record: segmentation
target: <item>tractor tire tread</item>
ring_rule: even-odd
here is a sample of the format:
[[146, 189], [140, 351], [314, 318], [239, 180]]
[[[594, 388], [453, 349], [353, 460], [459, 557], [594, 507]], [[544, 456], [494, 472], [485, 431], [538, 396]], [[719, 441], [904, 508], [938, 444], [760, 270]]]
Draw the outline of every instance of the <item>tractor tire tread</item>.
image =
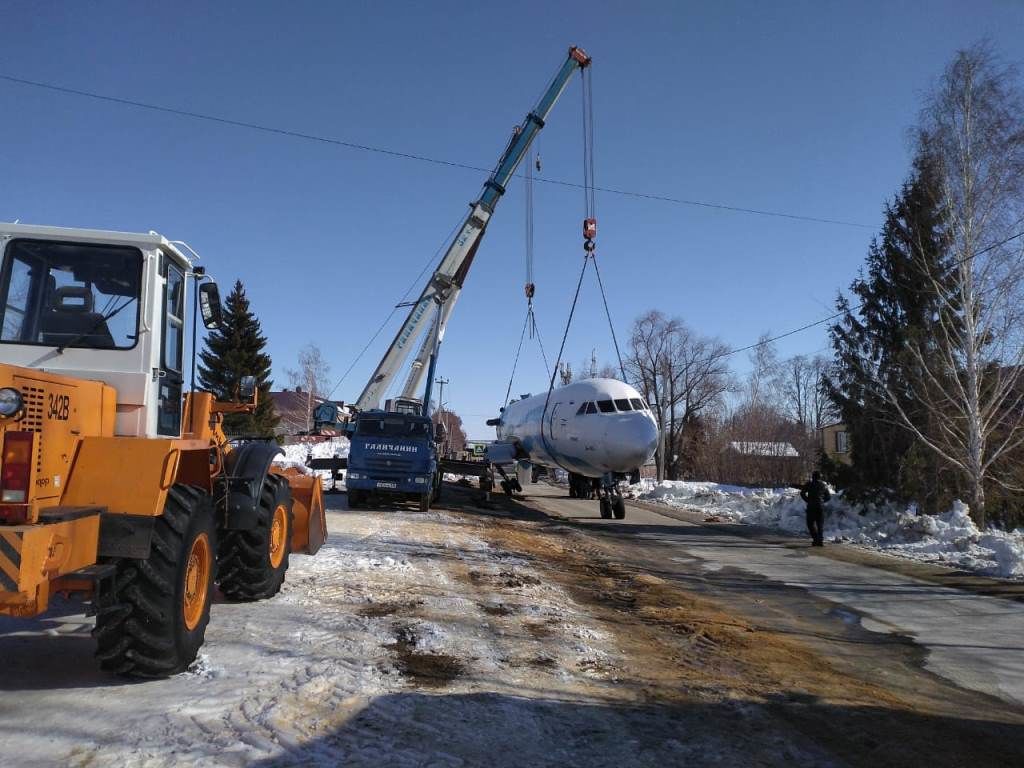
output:
[[[217, 578], [221, 591], [227, 598], [237, 601], [253, 601], [272, 597], [280, 591], [289, 565], [290, 543], [293, 527], [292, 499], [285, 479], [273, 474], [268, 474], [265, 479], [257, 509], [257, 525], [250, 530], [226, 530], [221, 532], [218, 554]], [[288, 511], [288, 524], [286, 548], [282, 561], [277, 568], [271, 566], [269, 558], [269, 537], [273, 513], [277, 505], [284, 502]]]
[[195, 528], [194, 538], [205, 532], [215, 547], [212, 505], [207, 494], [195, 487], [174, 484], [168, 491], [164, 512], [154, 522], [153, 545], [148, 559], [111, 559], [119, 570], [114, 582], [111, 604], [99, 608], [93, 635], [97, 643], [96, 656], [102, 669], [116, 674], [140, 677], [163, 677], [184, 670], [193, 661], [202, 642], [209, 617], [210, 597], [198, 625], [189, 632], [178, 625], [177, 587], [187, 554], [185, 550], [190, 529]]

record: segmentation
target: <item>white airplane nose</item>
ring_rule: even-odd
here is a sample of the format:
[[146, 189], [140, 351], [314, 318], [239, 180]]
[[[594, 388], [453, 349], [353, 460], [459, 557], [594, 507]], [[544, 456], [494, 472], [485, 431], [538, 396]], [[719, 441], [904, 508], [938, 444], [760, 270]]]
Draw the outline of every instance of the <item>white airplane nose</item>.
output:
[[636, 413], [623, 420], [627, 423], [617, 425], [614, 436], [616, 438], [612, 444], [609, 457], [615, 471], [628, 472], [646, 464], [654, 454], [658, 443], [658, 429], [652, 418], [643, 413]]

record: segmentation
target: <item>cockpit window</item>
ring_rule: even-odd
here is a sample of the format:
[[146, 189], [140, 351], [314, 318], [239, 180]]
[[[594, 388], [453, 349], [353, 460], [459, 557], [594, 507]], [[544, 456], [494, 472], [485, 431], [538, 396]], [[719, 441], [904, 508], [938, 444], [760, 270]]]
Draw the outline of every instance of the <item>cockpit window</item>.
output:
[[576, 413], [576, 415], [584, 415], [586, 412], [588, 403], [584, 402], [580, 406]]
[[603, 400], [601, 401], [597, 401], [597, 405], [599, 409], [602, 413], [611, 413], [615, 412], [615, 407], [612, 400]]
[[143, 253], [134, 247], [20, 239], [14, 239], [7, 247], [0, 279], [0, 342], [99, 349], [125, 349], [134, 347], [138, 339], [139, 305]]
[[589, 416], [589, 414], [595, 414], [598, 412], [594, 402], [589, 402], [586, 404], [587, 408], [586, 412]]
[[624, 399], [616, 399], [615, 404], [617, 408], [620, 412], [628, 412], [632, 410], [630, 403], [628, 399], [622, 398]]
[[634, 410], [640, 411], [641, 410], [646, 410], [645, 406], [642, 400], [638, 398], [631, 398], [630, 401]]

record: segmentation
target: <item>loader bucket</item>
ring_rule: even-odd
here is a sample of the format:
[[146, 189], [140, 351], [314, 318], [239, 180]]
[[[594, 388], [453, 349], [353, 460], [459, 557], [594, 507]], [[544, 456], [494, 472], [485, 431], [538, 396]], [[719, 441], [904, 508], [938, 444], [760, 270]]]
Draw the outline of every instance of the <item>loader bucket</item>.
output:
[[319, 477], [306, 475], [296, 468], [288, 468], [274, 471], [285, 478], [289, 485], [293, 499], [293, 519], [292, 552], [313, 555], [319, 550], [327, 537], [326, 522], [321, 481]]

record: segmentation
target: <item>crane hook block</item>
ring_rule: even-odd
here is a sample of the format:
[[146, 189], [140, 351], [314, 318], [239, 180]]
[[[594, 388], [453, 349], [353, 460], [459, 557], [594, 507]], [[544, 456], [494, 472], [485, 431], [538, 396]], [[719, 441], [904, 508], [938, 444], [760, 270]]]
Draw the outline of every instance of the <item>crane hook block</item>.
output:
[[590, 239], [586, 239], [584, 242], [584, 249], [588, 254], [592, 253], [595, 249], [595, 245], [594, 241]]
[[527, 283], [525, 286], [525, 294], [527, 299], [533, 299], [535, 292], [535, 287], [534, 283]]
[[590, 240], [594, 239], [596, 237], [597, 227], [597, 223], [596, 218], [586, 218], [583, 223], [583, 234], [585, 239]]

